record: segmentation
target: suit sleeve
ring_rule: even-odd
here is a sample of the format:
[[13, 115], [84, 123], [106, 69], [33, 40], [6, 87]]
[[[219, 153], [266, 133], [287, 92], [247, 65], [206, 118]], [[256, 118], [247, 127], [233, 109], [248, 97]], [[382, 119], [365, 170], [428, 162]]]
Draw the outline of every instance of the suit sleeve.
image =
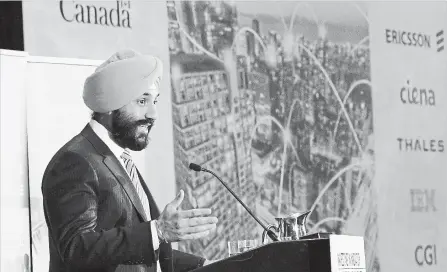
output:
[[177, 272], [184, 272], [192, 270], [197, 268], [202, 267], [205, 261], [205, 258], [191, 254], [190, 254], [176, 250], [173, 250], [174, 271]]
[[42, 185], [44, 208], [51, 238], [56, 246], [63, 261], [70, 266], [87, 269], [108, 267], [123, 264], [143, 264], [152, 265], [157, 260], [153, 249], [150, 222], [145, 222], [129, 227], [119, 227], [106, 230], [97, 229], [97, 218], [99, 186], [98, 179], [95, 171], [87, 160], [75, 153], [64, 153], [45, 173]]

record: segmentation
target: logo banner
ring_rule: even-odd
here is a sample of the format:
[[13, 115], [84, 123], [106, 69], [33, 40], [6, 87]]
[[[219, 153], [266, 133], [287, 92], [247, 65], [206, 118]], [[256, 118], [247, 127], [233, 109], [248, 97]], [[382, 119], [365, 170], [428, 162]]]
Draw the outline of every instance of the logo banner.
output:
[[376, 173], [375, 182], [378, 193], [378, 217], [380, 265], [383, 271], [446, 271], [447, 267], [445, 260], [446, 241], [444, 231], [447, 226], [447, 218], [445, 200], [447, 196], [447, 186], [444, 180], [447, 175], [445, 155], [447, 114], [446, 71], [445, 47], [446, 5], [441, 2], [378, 2], [370, 5], [371, 59], [376, 137]]

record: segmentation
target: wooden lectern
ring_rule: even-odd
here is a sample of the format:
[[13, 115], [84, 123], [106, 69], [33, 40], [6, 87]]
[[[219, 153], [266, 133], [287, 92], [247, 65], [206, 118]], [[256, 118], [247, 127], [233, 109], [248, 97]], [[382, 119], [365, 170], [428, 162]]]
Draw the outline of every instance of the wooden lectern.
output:
[[273, 242], [222, 260], [194, 270], [194, 272], [206, 272], [211, 271], [218, 272], [223, 271], [240, 272], [285, 272], [289, 271], [298, 272], [366, 272], [366, 267], [363, 237], [331, 234], [324, 238], [307, 239], [302, 239], [294, 241]]

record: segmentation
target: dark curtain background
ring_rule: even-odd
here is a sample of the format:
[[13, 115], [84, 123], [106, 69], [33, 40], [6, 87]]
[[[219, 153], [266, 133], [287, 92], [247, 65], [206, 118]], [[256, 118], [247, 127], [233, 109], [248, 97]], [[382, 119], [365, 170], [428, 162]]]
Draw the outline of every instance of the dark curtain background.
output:
[[24, 50], [23, 27], [22, 5], [22, 1], [0, 1], [0, 49], [5, 49], [22, 51]]

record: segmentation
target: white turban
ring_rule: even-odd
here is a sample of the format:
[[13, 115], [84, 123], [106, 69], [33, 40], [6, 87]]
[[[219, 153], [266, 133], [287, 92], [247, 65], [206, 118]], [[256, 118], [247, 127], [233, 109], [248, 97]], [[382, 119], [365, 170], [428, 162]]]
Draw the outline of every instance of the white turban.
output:
[[84, 102], [93, 112], [104, 113], [119, 109], [148, 91], [149, 87], [154, 84], [159, 84], [162, 78], [163, 68], [161, 60], [154, 56], [144, 55], [132, 50], [123, 50], [114, 54], [96, 69], [94, 73], [87, 78], [84, 85], [83, 96]]

